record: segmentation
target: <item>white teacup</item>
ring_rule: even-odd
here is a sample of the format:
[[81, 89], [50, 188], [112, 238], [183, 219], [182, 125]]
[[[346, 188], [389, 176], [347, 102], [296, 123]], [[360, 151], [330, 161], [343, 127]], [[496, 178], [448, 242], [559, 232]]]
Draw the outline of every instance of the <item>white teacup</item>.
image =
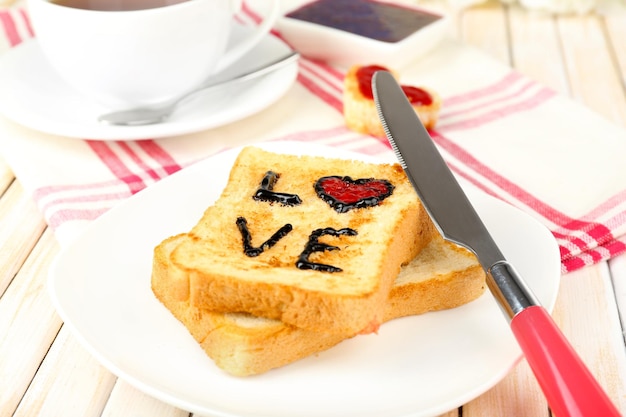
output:
[[[168, 101], [194, 88], [211, 75], [229, 66], [259, 43], [275, 23], [279, 13], [278, 0], [271, 0], [272, 10], [257, 28], [233, 44], [229, 42], [235, 15], [241, 9], [241, 0], [28, 0], [29, 12], [37, 40], [43, 52], [53, 67], [67, 83], [88, 97], [113, 109], [119, 109], [153, 104]], [[134, 4], [140, 10], [95, 10], [63, 5], [74, 3], [117, 7], [125, 3]]]

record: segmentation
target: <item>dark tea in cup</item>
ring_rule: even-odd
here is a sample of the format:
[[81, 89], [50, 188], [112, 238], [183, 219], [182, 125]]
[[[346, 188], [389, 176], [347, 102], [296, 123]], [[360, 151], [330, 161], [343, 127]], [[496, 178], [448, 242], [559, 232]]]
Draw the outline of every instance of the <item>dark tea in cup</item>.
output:
[[148, 9], [157, 8], [184, 2], [189, 0], [50, 0], [50, 2], [63, 6], [87, 10], [106, 11], [128, 11]]

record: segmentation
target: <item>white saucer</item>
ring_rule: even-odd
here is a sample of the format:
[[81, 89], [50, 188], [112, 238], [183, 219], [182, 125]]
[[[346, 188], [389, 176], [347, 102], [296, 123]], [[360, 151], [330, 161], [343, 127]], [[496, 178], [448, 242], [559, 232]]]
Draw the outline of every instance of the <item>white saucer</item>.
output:
[[[110, 110], [85, 98], [75, 91], [56, 74], [44, 57], [36, 40], [30, 40], [8, 51], [0, 60], [0, 113], [18, 124], [43, 132], [73, 138], [107, 140], [131, 140], [174, 136], [216, 127], [236, 121], [260, 111], [272, 104], [285, 94], [297, 76], [297, 62], [273, 73], [237, 86], [223, 88], [193, 99], [181, 107], [166, 121], [158, 124], [142, 126], [108, 126], [97, 122], [97, 116]], [[265, 61], [289, 52], [290, 48], [274, 36], [267, 36], [260, 44], [237, 64], [237, 72], [254, 67]], [[235, 24], [234, 39], [248, 28]]]

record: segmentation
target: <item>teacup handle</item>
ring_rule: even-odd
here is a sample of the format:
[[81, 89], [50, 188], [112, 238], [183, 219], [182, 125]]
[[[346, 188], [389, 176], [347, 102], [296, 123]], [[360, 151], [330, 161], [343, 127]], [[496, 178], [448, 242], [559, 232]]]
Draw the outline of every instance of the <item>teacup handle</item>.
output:
[[[237, 42], [234, 46], [232, 44], [222, 57], [213, 72], [213, 73], [217, 73], [221, 71], [232, 64], [248, 52], [261, 41], [263, 37], [267, 35], [277, 20], [280, 14], [279, 0], [271, 0], [271, 9], [261, 24], [250, 34], [243, 39]], [[238, 12], [241, 8], [242, 0], [233, 0], [232, 2], [234, 10]]]

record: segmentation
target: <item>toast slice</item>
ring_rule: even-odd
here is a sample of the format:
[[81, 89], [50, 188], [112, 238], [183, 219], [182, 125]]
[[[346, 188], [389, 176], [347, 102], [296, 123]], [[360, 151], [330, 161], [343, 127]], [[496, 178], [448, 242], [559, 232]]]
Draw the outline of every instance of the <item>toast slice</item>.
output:
[[[355, 65], [349, 69], [344, 78], [343, 107], [344, 119], [347, 127], [357, 132], [379, 137], [385, 137], [385, 133], [377, 112], [371, 88], [371, 81], [374, 74], [377, 70], [390, 70], [382, 66], [376, 65], [365, 66]], [[402, 85], [402, 87], [414, 110], [427, 129], [433, 129], [437, 123], [442, 102], [441, 97], [431, 88]], [[395, 72], [391, 71], [395, 78], [399, 78]]]
[[264, 151], [256, 147], [247, 147], [242, 150], [234, 164], [227, 184], [220, 197], [170, 253], [170, 260], [184, 275], [174, 292], [193, 306], [217, 312], [243, 312], [280, 321], [301, 328], [319, 332], [338, 333], [342, 335], [376, 331], [382, 320], [382, 311], [392, 284], [402, 265], [408, 263], [429, 241], [436, 232], [399, 164], [377, 164], [321, 157], [287, 155]]
[[[190, 305], [189, 301], [181, 301], [174, 290], [179, 286], [177, 281], [186, 279], [185, 274], [170, 263], [170, 252], [187, 236], [179, 235], [167, 239], [155, 249], [153, 276], [152, 281], [156, 296], [187, 329], [209, 357], [213, 359], [216, 365], [232, 375], [245, 376], [260, 374], [329, 348], [352, 336], [336, 334], [319, 333], [294, 327], [275, 320], [254, 317], [244, 313], [217, 313]], [[485, 275], [475, 257], [466, 250], [444, 241], [441, 237], [437, 236], [407, 265], [401, 271], [395, 281], [385, 305], [383, 320], [387, 321], [395, 318], [457, 307], [478, 298], [485, 290]]]

